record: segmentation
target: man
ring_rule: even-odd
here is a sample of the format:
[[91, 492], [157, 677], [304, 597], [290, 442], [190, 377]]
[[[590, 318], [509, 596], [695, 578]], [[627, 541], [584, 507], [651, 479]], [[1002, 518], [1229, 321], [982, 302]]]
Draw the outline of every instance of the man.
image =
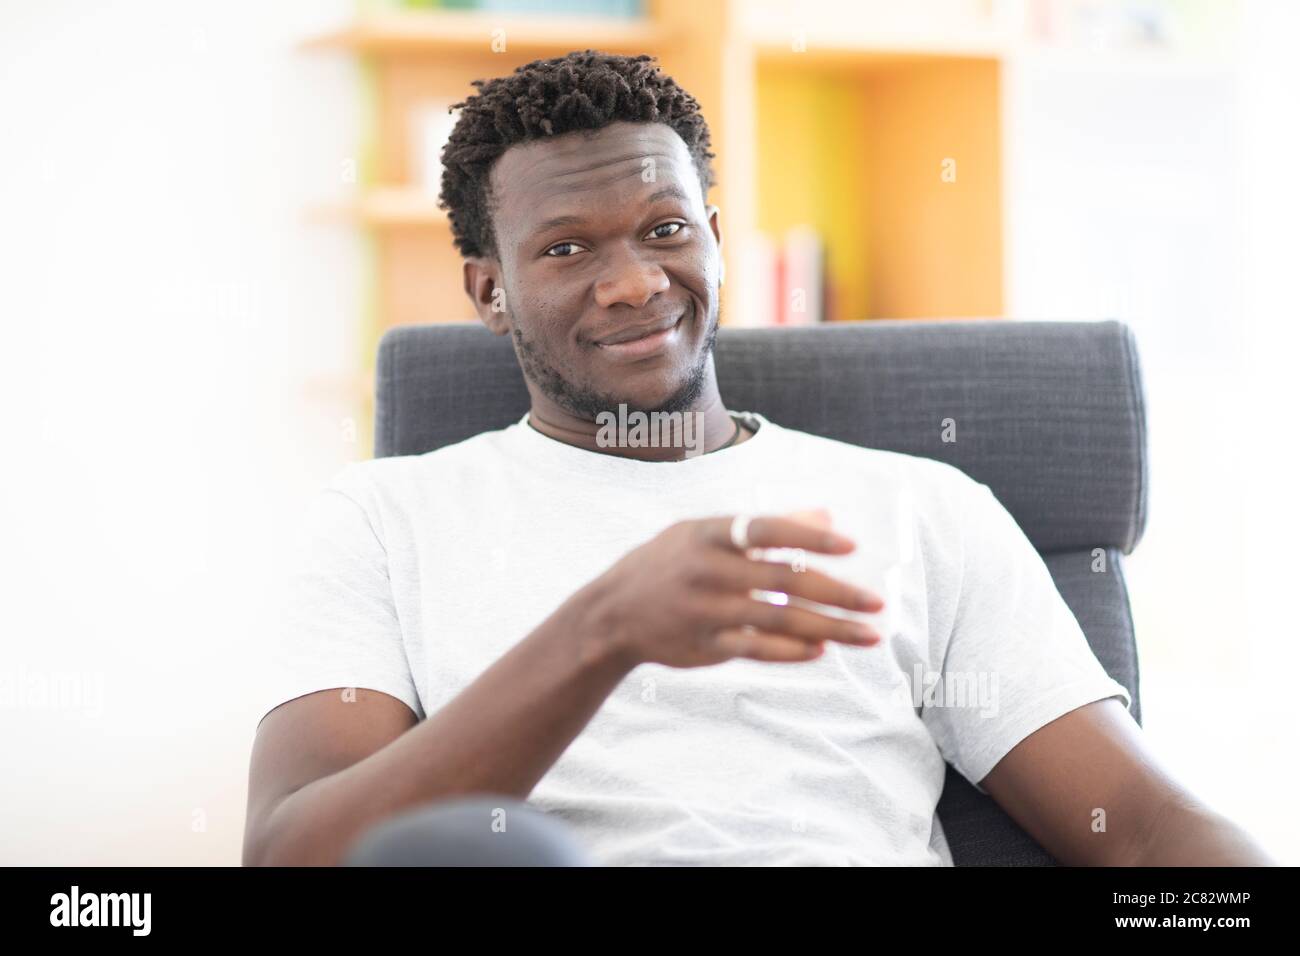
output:
[[[493, 798], [458, 825], [490, 860], [510, 859], [512, 827], [490, 815], [492, 803], [546, 813], [598, 864], [952, 864], [936, 808], [948, 762], [1004, 808], [1062, 862], [1084, 864], [1264, 864], [1272, 861], [1243, 831], [1202, 805], [1158, 767], [1128, 711], [1129, 693], [1103, 671], [1029, 541], [987, 487], [939, 461], [840, 444], [724, 407], [711, 355], [719, 320], [721, 213], [704, 202], [712, 180], [708, 130], [695, 101], [645, 58], [584, 53], [532, 63], [484, 84], [466, 101], [444, 154], [443, 198], [464, 263], [465, 289], [491, 332], [511, 336], [532, 400], [518, 423], [430, 453], [349, 464], [317, 498], [282, 640], [278, 676], [253, 749], [244, 861], [250, 864], [337, 864], [379, 825], [481, 793]], [[675, 415], [669, 441], [647, 446], [609, 425], [639, 412]], [[968, 678], [973, 697], [917, 693], [931, 676]], [[409, 824], [397, 843], [420, 838]]]

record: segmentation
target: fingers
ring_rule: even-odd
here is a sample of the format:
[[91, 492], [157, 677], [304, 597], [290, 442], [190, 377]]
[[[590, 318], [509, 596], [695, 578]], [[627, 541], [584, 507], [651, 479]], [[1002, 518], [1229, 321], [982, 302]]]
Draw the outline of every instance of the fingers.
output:
[[[831, 530], [829, 513], [823, 508], [812, 511], [756, 516], [749, 521], [746, 536], [749, 549], [741, 553], [731, 539], [732, 515], [693, 522], [698, 538], [726, 553], [710, 555], [703, 567], [696, 561], [691, 571], [693, 585], [712, 591], [706, 616], [719, 628], [712, 637], [719, 651], [730, 656], [772, 661], [807, 661], [822, 655], [825, 641], [863, 647], [878, 645], [883, 640], [879, 632], [858, 620], [845, 620], [803, 605], [803, 601], [856, 612], [877, 612], [885, 606], [879, 595], [816, 570], [795, 570], [789, 563], [757, 560], [756, 551], [767, 549], [798, 549], [832, 555], [848, 554], [857, 546], [854, 541]], [[790, 603], [776, 604], [751, 596], [756, 591], [776, 592], [792, 597]]]
[[[749, 523], [747, 533], [750, 548], [801, 548], [819, 553], [834, 554], [847, 554], [857, 546], [851, 539], [798, 517], [780, 516], [756, 516]], [[719, 547], [737, 553], [731, 538], [732, 517], [709, 518], [702, 523], [709, 541]]]
[[720, 588], [747, 593], [751, 590], [762, 590], [794, 595], [816, 603], [844, 608], [851, 611], [875, 613], [884, 608], [884, 600], [874, 592], [813, 569], [796, 571], [789, 563], [748, 559], [737, 554], [714, 559], [710, 567], [710, 575]]
[[806, 640], [749, 628], [740, 627], [722, 630], [716, 633], [713, 640], [719, 650], [733, 657], [742, 657], [761, 661], [790, 662], [813, 660], [822, 655], [825, 646], [820, 642]]
[[779, 605], [746, 597], [727, 597], [719, 600], [717, 611], [720, 629], [748, 626], [769, 633], [818, 642], [829, 640], [854, 646], [874, 646], [882, 641], [881, 635], [869, 624], [832, 617], [810, 609], [791, 605]]
[[823, 508], [791, 512], [781, 516], [804, 523], [824, 531], [832, 530], [832, 524], [829, 511]]

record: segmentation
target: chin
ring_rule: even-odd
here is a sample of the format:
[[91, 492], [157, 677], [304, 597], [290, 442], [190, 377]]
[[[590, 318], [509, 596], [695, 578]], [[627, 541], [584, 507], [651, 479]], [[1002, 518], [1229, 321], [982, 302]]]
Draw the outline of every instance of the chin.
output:
[[604, 381], [597, 385], [598, 391], [606, 396], [611, 410], [616, 410], [621, 402], [630, 410], [653, 411], [684, 411], [691, 408], [702, 393], [707, 376], [707, 349], [709, 337], [698, 321], [698, 313], [692, 301], [692, 309], [683, 319], [684, 340], [670, 360], [666, 356], [660, 361], [607, 370]]
[[625, 400], [629, 408], [637, 408], [647, 411], [686, 411], [692, 407], [702, 392], [702, 378], [692, 375], [688, 369], [685, 374], [676, 374], [669, 380], [660, 381], [657, 385], [643, 389], [623, 390], [628, 396]]

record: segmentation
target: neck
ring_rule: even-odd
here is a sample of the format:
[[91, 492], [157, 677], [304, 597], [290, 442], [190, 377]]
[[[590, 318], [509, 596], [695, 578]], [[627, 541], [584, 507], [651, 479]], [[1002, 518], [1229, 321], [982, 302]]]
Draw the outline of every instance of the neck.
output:
[[[729, 444], [740, 444], [751, 436], [742, 426], [737, 436], [738, 423], [731, 418], [715, 388], [707, 391], [700, 401], [676, 417], [689, 432], [663, 430], [659, 445], [633, 444], [621, 440], [620, 419], [626, 421], [632, 417], [631, 411], [621, 416], [618, 409], [611, 409], [609, 416], [600, 422], [573, 416], [549, 402], [540, 402], [534, 395], [528, 424], [546, 436], [589, 451], [648, 461], [680, 461], [689, 453], [708, 453]], [[646, 419], [653, 423], [654, 415], [647, 412]], [[612, 433], [615, 441], [608, 441]], [[627, 423], [632, 427], [636, 420]]]

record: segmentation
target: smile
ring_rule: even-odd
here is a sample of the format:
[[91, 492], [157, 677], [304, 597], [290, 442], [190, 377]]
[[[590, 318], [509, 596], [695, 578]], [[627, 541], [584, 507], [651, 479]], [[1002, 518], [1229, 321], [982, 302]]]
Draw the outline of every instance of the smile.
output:
[[671, 328], [649, 334], [640, 338], [625, 342], [614, 344], [597, 343], [597, 349], [608, 357], [626, 360], [635, 360], [653, 355], [677, 343], [682, 334], [682, 326], [685, 318], [693, 312], [693, 304]]

